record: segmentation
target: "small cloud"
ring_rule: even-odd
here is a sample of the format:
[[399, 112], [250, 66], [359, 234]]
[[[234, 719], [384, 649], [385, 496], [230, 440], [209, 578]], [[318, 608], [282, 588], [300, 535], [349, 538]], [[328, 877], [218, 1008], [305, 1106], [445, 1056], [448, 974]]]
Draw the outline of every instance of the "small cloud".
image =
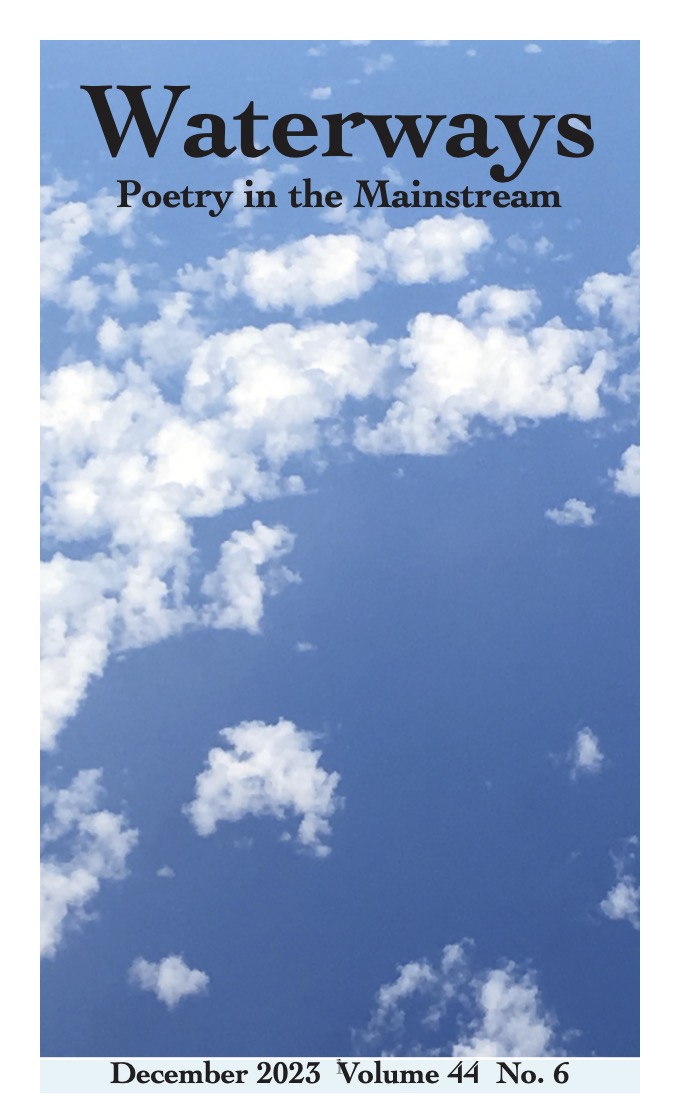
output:
[[632, 497], [640, 497], [640, 445], [632, 445], [623, 452], [621, 459], [621, 465], [618, 469], [610, 470], [608, 475], [613, 479], [614, 491]]
[[420, 40], [416, 41], [416, 45], [426, 47], [443, 47], [449, 45], [450, 40]]
[[316, 651], [317, 646], [310, 642], [304, 641], [298, 641], [294, 644], [293, 648], [296, 652], [304, 654], [305, 653]]
[[326, 54], [326, 48], [325, 44], [319, 44], [321, 45], [310, 47], [305, 53], [310, 57], [320, 57]]
[[524, 48], [525, 53], [531, 54], [535, 54], [542, 53], [542, 48], [538, 44], [534, 43], [529, 43]]
[[388, 53], [383, 53], [372, 59], [364, 59], [363, 66], [364, 73], [368, 76], [378, 72], [383, 72], [389, 69], [392, 65], [394, 61], [394, 57]]
[[320, 86], [312, 89], [309, 96], [314, 100], [327, 100], [331, 95], [333, 89], [329, 86]]
[[366, 46], [370, 45], [371, 41], [369, 40], [343, 40], [339, 42], [343, 46]]
[[568, 526], [589, 527], [594, 525], [595, 508], [589, 506], [580, 499], [571, 498], [564, 502], [563, 507], [550, 509], [545, 512], [545, 517], [559, 526], [564, 527]]
[[181, 955], [170, 955], [157, 962], [151, 962], [139, 957], [134, 961], [129, 971], [129, 980], [143, 991], [150, 991], [171, 1010], [179, 1001], [188, 996], [204, 993], [208, 989], [209, 977], [205, 972], [190, 968], [186, 965]]
[[404, 178], [400, 171], [395, 167], [389, 164], [385, 164], [381, 169], [381, 175], [390, 179], [392, 183], [399, 185], [404, 183]]
[[158, 869], [156, 873], [158, 877], [166, 879], [170, 879], [175, 877], [175, 872], [169, 865], [164, 865]]
[[627, 921], [638, 931], [640, 927], [640, 890], [636, 875], [632, 873], [631, 866], [637, 864], [639, 843], [637, 836], [632, 836], [623, 842], [619, 851], [611, 853], [616, 873], [616, 882], [600, 904], [600, 910], [611, 920]]
[[571, 778], [575, 779], [582, 774], [596, 774], [600, 772], [605, 757], [599, 748], [599, 741], [597, 737], [589, 727], [584, 727], [578, 734], [569, 754], [571, 765]]
[[466, 56], [472, 58], [477, 56], [477, 50], [474, 48], [470, 48], [466, 50]]

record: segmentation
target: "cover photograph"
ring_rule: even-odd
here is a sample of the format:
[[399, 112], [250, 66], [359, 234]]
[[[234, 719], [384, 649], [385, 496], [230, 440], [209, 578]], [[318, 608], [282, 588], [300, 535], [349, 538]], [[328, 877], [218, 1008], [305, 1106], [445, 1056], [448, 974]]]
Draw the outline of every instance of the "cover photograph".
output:
[[278, 1083], [325, 1070], [378, 1081], [391, 1061], [476, 1081], [484, 1059], [546, 1059], [551, 1091], [564, 1061], [639, 1056], [639, 539], [639, 42], [633, 41], [48, 40], [42, 43], [41, 237], [42, 529], [41, 1054], [44, 1059], [106, 1059], [104, 1080], [135, 1085], [141, 1061], [191, 1059], [197, 1071], [252, 1058]]

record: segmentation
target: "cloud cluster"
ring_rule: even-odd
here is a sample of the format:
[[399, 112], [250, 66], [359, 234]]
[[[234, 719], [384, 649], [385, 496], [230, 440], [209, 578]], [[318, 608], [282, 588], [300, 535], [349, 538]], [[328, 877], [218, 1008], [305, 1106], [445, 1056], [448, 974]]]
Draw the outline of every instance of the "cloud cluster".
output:
[[232, 247], [222, 258], [208, 258], [205, 268], [187, 267], [180, 271], [179, 282], [188, 292], [202, 291], [228, 300], [241, 293], [250, 298], [260, 311], [276, 311], [290, 307], [298, 316], [312, 308], [327, 307], [348, 299], [357, 299], [381, 280], [403, 284], [421, 284], [434, 281], [447, 282], [461, 279], [468, 272], [469, 258], [492, 241], [486, 222], [465, 216], [450, 218], [435, 216], [405, 227], [384, 232], [381, 225], [374, 237], [356, 233], [313, 235], [270, 249], [244, 250]]
[[545, 513], [545, 517], [557, 525], [563, 527], [569, 526], [590, 527], [594, 525], [595, 508], [588, 505], [583, 500], [571, 498], [566, 500], [562, 507], [549, 509]]
[[319, 763], [321, 752], [312, 748], [317, 736], [310, 732], [299, 729], [291, 721], [281, 719], [272, 726], [259, 721], [245, 722], [219, 732], [230, 746], [209, 751], [206, 769], [196, 778], [196, 797], [184, 810], [200, 836], [207, 836], [214, 832], [220, 821], [238, 821], [248, 815], [266, 815], [281, 819], [290, 815], [301, 817], [296, 837], [300, 844], [320, 856], [326, 856], [330, 849], [323, 839], [330, 834], [329, 819], [340, 805], [336, 790], [341, 775], [326, 772]]
[[42, 564], [41, 741], [44, 749], [51, 749], [63, 724], [75, 713], [92, 679], [102, 674], [112, 652], [139, 648], [180, 632], [184, 627], [242, 628], [252, 633], [259, 632], [266, 597], [299, 578], [277, 561], [293, 547], [294, 537], [284, 526], [269, 527], [256, 520], [250, 530], [235, 530], [222, 546], [220, 560], [214, 572], [206, 574], [201, 586], [202, 602], [193, 607], [188, 601], [191, 550], [181, 520], [177, 537], [170, 541], [161, 538], [136, 549], [114, 549], [110, 555], [99, 552], [85, 560], [70, 559], [59, 552]]
[[[87, 201], [73, 201], [68, 198], [76, 189], [76, 184], [57, 179], [55, 184], [41, 188], [41, 255], [40, 278], [42, 298], [59, 304], [69, 311], [86, 314], [93, 310], [99, 299], [98, 285], [89, 274], [85, 273], [76, 278], [71, 277], [77, 261], [88, 253], [84, 242], [89, 235], [108, 236], [125, 234], [131, 220], [132, 210], [117, 209], [115, 198], [105, 192]], [[121, 276], [114, 280], [113, 287], [119, 298], [125, 292], [125, 280]]]
[[[605, 330], [574, 330], [555, 318], [540, 324], [537, 293], [488, 285], [460, 298], [457, 315], [418, 314], [402, 337], [372, 342], [369, 322], [276, 323], [209, 332], [204, 325], [218, 295], [248, 294], [260, 309], [324, 307], [364, 292], [379, 279], [394, 283], [447, 282], [465, 275], [472, 256], [491, 240], [486, 223], [462, 215], [452, 219], [435, 217], [390, 230], [380, 221], [367, 232], [307, 238], [269, 249], [232, 249], [203, 268], [179, 270], [176, 290], [158, 294], [154, 314], [145, 322], [121, 322], [114, 307], [95, 330], [102, 360], [70, 360], [45, 374], [43, 397], [44, 530], [54, 553], [44, 566], [44, 745], [50, 746], [113, 651], [137, 648], [194, 626], [242, 627], [255, 634], [262, 624], [264, 597], [298, 578], [280, 562], [293, 543], [287, 528], [254, 522], [251, 530], [238, 529], [223, 545], [217, 570], [206, 574], [193, 541], [193, 520], [282, 495], [303, 493], [305, 485], [298, 472], [342, 443], [366, 453], [442, 454], [490, 424], [509, 434], [522, 425], [560, 416], [588, 422], [602, 413], [600, 395], [615, 358]], [[49, 292], [60, 300], [86, 256], [80, 231], [68, 236], [58, 188], [47, 191]], [[118, 258], [97, 270], [118, 293], [118, 305], [136, 313], [132, 274]], [[90, 200], [76, 231], [110, 230], [108, 204]]]
[[444, 947], [439, 964], [423, 959], [399, 966], [395, 980], [379, 988], [367, 1027], [355, 1036], [359, 1047], [391, 1054], [424, 1052], [462, 1057], [513, 1056], [541, 1056], [561, 1053], [555, 1016], [545, 1008], [534, 974], [511, 961], [494, 968], [474, 970], [471, 964], [473, 942], [468, 939]]
[[100, 768], [80, 771], [66, 789], [43, 788], [42, 803], [51, 809], [51, 814], [42, 829], [42, 843], [45, 854], [41, 864], [41, 954], [51, 958], [60, 946], [67, 928], [76, 927], [95, 915], [86, 907], [99, 892], [102, 881], [121, 879], [127, 875], [127, 857], [137, 843], [138, 831], [128, 828], [124, 815], [97, 808], [102, 795]]
[[205, 972], [190, 968], [185, 964], [182, 955], [169, 955], [157, 962], [150, 962], [141, 957], [135, 960], [129, 970], [129, 980], [143, 991], [150, 991], [169, 1009], [174, 1008], [180, 1001], [188, 996], [206, 993], [209, 983], [209, 977]]

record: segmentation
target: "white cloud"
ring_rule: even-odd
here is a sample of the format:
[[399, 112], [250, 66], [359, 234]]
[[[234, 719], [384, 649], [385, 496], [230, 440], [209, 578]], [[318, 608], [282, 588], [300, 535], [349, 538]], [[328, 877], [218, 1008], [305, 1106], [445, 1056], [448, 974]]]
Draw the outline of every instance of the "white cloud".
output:
[[66, 201], [76, 188], [76, 184], [58, 180], [41, 191], [41, 296], [70, 310], [86, 314], [93, 310], [100, 297], [99, 287], [88, 274], [74, 278], [73, 274], [78, 264], [87, 258], [86, 239], [90, 236], [126, 236], [133, 211], [117, 208], [115, 197], [104, 192], [87, 201]]
[[604, 760], [604, 756], [599, 747], [599, 741], [597, 737], [589, 727], [585, 727], [578, 732], [575, 742], [569, 753], [569, 759], [571, 767], [571, 777], [575, 779], [582, 774], [596, 774], [600, 772]]
[[[317, 448], [346, 398], [363, 398], [379, 387], [391, 347], [367, 343], [368, 324], [317, 324], [300, 330], [283, 324], [216, 335], [194, 347], [180, 402], [166, 400], [151, 373], [157, 359], [138, 332], [136, 344], [145, 348], [144, 366], [128, 359], [118, 371], [86, 361], [60, 367], [45, 378], [43, 466], [46, 494], [43, 519], [47, 538], [89, 546], [88, 558], [75, 560], [58, 552], [43, 566], [44, 593], [43, 662], [44, 746], [52, 746], [61, 725], [74, 713], [92, 676], [101, 674], [112, 650], [137, 648], [195, 625], [259, 625], [261, 595], [274, 592], [294, 577], [276, 564], [280, 548], [287, 552], [293, 540], [282, 527], [254, 529], [256, 540], [238, 535], [231, 538], [218, 569], [202, 589], [219, 598], [213, 607], [191, 602], [196, 553], [192, 541], [191, 519], [213, 515], [246, 502], [304, 490], [300, 476], [284, 474], [285, 459]], [[243, 580], [251, 602], [224, 599]], [[269, 542], [256, 565], [274, 565], [270, 572], [252, 572], [253, 552], [263, 548]]]
[[171, 866], [165, 865], [158, 869], [156, 873], [158, 877], [170, 879], [175, 877], [175, 872]]
[[[65, 790], [46, 787], [42, 790], [43, 804], [51, 807], [51, 816], [42, 829], [44, 857], [41, 863], [41, 954], [52, 958], [61, 944], [68, 928], [75, 928], [95, 915], [86, 907], [99, 892], [102, 880], [123, 879], [127, 873], [127, 857], [137, 843], [138, 831], [129, 828], [123, 815], [97, 808], [103, 793], [100, 782], [102, 770], [81, 770]], [[67, 840], [68, 850], [64, 855], [63, 840]]]
[[260, 630], [265, 596], [275, 594], [288, 584], [299, 581], [299, 577], [277, 561], [292, 549], [294, 538], [283, 525], [271, 528], [255, 520], [251, 530], [236, 530], [222, 546], [220, 561], [215, 571], [205, 576], [201, 588], [206, 604], [192, 608], [186, 601], [188, 548], [181, 519], [174, 549], [159, 535], [156, 549], [143, 548], [126, 557], [118, 553], [113, 558], [97, 552], [90, 560], [73, 560], [58, 553], [42, 565], [41, 740], [44, 748], [51, 749], [62, 726], [76, 711], [92, 678], [101, 675], [112, 652], [137, 648], [156, 642], [189, 626], [243, 629], [255, 634]]
[[[392, 230], [380, 219], [363, 223], [359, 233], [307, 238], [268, 250], [234, 249], [202, 268], [186, 268], [175, 278], [184, 290], [159, 292], [154, 315], [131, 325], [107, 312], [95, 328], [104, 361], [69, 361], [44, 376], [44, 536], [56, 551], [44, 567], [44, 744], [51, 747], [61, 726], [76, 710], [92, 677], [102, 674], [111, 652], [138, 648], [197, 625], [242, 625], [253, 633], [261, 624], [263, 599], [295, 578], [279, 561], [293, 540], [281, 526], [239, 531], [225, 544], [216, 571], [206, 576], [193, 537], [193, 521], [255, 502], [304, 491], [304, 481], [287, 466], [345, 443], [370, 453], [444, 454], [456, 440], [472, 438], [480, 424], [494, 424], [509, 434], [520, 425], [560, 415], [586, 421], [600, 414], [599, 392], [614, 356], [605, 330], [574, 331], [557, 319], [533, 326], [539, 305], [536, 293], [486, 286], [459, 299], [460, 317], [419, 315], [403, 339], [370, 342], [371, 323], [280, 323], [207, 334], [204, 321], [219, 296], [247, 295], [264, 311], [293, 306], [300, 313], [360, 295], [376, 283], [445, 283], [463, 277], [473, 256], [492, 240], [486, 223], [463, 216], [451, 219], [436, 217]], [[132, 306], [134, 273], [118, 258], [94, 271], [111, 301]], [[64, 187], [44, 191], [48, 213], [63, 204]], [[201, 580], [214, 602], [201, 603]], [[370, 405], [374, 421], [356, 420]]]
[[609, 918], [615, 920], [627, 920], [635, 929], [639, 929], [639, 913], [640, 895], [639, 886], [632, 876], [624, 875], [616, 882], [600, 905], [602, 912]]
[[332, 88], [329, 86], [319, 86], [312, 89], [310, 93], [310, 98], [314, 100], [326, 100], [332, 95]]
[[639, 283], [640, 265], [639, 248], [629, 256], [630, 273], [626, 274], [613, 274], [601, 272], [588, 278], [578, 293], [577, 300], [578, 304], [596, 319], [600, 318], [603, 311], [608, 311], [614, 324], [625, 335], [636, 335], [639, 329]]
[[445, 946], [439, 964], [423, 959], [398, 967], [396, 980], [379, 988], [367, 1029], [356, 1033], [361, 1047], [393, 1054], [424, 1051], [430, 1054], [448, 1054], [459, 1057], [511, 1056], [541, 1056], [560, 1053], [557, 1023], [553, 1014], [546, 1010], [534, 974], [511, 961], [499, 967], [474, 971], [470, 963], [473, 941], [465, 940]]
[[[244, 629], [254, 634], [259, 632], [264, 609], [265, 593], [274, 594], [289, 582], [299, 582], [299, 577], [284, 566], [270, 566], [292, 550], [295, 538], [283, 525], [269, 527], [255, 520], [250, 531], [235, 531], [227, 542], [222, 544], [219, 564], [215, 570], [204, 578], [201, 591], [212, 600], [202, 615], [209, 626], [219, 629]], [[270, 565], [267, 583], [259, 573], [259, 569], [266, 564]]]
[[327, 307], [348, 299], [357, 299], [380, 281], [414, 284], [461, 279], [468, 271], [470, 257], [492, 242], [486, 222], [461, 215], [453, 218], [434, 217], [421, 220], [413, 225], [386, 231], [383, 223], [376, 224], [373, 237], [365, 227], [361, 233], [310, 235], [272, 249], [243, 250], [232, 248], [221, 258], [209, 258], [206, 268], [187, 267], [179, 273], [179, 282], [189, 291], [205, 291], [229, 300], [239, 294], [247, 295], [260, 310], [279, 310], [290, 306], [298, 316], [313, 307]]
[[615, 491], [631, 497], [640, 497], [640, 445], [630, 445], [623, 453], [621, 457], [621, 465], [618, 469], [610, 470], [609, 474], [612, 478]]
[[313, 643], [306, 641], [297, 641], [294, 645], [294, 650], [299, 653], [306, 653], [315, 651], [318, 648]]
[[450, 41], [448, 40], [422, 40], [416, 41], [416, 45], [427, 47], [441, 47], [449, 45]]
[[524, 48], [525, 53], [531, 54], [535, 54], [542, 53], [542, 48], [538, 44], [534, 43], [529, 43]]
[[449, 282], [462, 278], [468, 271], [468, 256], [477, 252], [493, 240], [486, 224], [476, 219], [461, 216], [451, 219], [436, 216], [389, 232], [384, 241], [388, 271], [401, 284], [420, 284], [434, 281]]
[[190, 968], [186, 965], [181, 955], [169, 955], [158, 962], [151, 962], [139, 957], [134, 961], [129, 971], [129, 980], [143, 991], [150, 991], [171, 1010], [183, 999], [188, 996], [206, 993], [209, 983], [209, 977], [205, 972]]
[[394, 57], [387, 52], [383, 52], [379, 56], [364, 59], [363, 64], [363, 70], [365, 74], [369, 76], [375, 73], [387, 71], [394, 62]]
[[626, 839], [612, 855], [616, 876], [616, 881], [600, 904], [600, 909], [609, 919], [628, 922], [638, 931], [640, 927], [640, 892], [638, 880], [631, 867], [637, 865], [639, 844], [636, 835]]
[[566, 500], [562, 507], [549, 509], [545, 513], [545, 517], [561, 527], [573, 526], [590, 527], [594, 525], [595, 508], [588, 505], [583, 500], [572, 498]]
[[199, 834], [204, 837], [214, 832], [220, 820], [237, 821], [248, 815], [266, 815], [281, 819], [288, 815], [301, 817], [297, 837], [300, 844], [311, 849], [316, 855], [325, 856], [331, 851], [323, 839], [330, 833], [329, 819], [340, 805], [335, 791], [341, 775], [327, 772], [318, 764], [322, 752], [311, 749], [317, 737], [314, 733], [298, 729], [291, 721], [280, 719], [277, 724], [269, 725], [259, 721], [244, 722], [237, 726], [223, 729], [220, 734], [230, 746], [226, 749], [214, 748], [209, 752], [207, 767], [196, 779], [196, 798], [184, 810]]
[[481, 326], [500, 327], [510, 323], [525, 324], [533, 320], [540, 308], [540, 301], [535, 291], [531, 289], [509, 289], [494, 285], [488, 285], [465, 294], [458, 302], [458, 310], [462, 320], [476, 323]]
[[384, 419], [371, 428], [366, 420], [358, 423], [355, 443], [363, 451], [376, 454], [402, 453], [445, 454], [455, 441], [470, 439], [470, 425], [475, 418], [501, 427], [507, 434], [514, 432], [521, 423], [563, 415], [584, 421], [596, 418], [601, 412], [599, 390], [612, 363], [605, 335], [569, 329], [558, 318], [529, 329], [515, 322], [519, 311], [527, 318], [536, 305], [534, 293], [524, 292], [501, 298], [502, 289], [482, 289], [461, 299], [459, 306], [468, 323], [444, 314], [419, 313], [409, 325], [409, 336], [399, 342], [400, 364], [414, 369], [394, 390], [394, 399]]

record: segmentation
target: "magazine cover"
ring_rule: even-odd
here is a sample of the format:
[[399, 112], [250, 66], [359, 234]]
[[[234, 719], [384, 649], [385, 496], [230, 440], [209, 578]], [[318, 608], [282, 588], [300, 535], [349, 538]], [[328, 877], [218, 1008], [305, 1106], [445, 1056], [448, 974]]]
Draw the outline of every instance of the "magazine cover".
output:
[[42, 43], [43, 674], [42, 679], [42, 1086], [108, 1092], [427, 1091], [635, 1091], [639, 1050], [638, 511], [639, 43], [619, 40], [50, 41]]

